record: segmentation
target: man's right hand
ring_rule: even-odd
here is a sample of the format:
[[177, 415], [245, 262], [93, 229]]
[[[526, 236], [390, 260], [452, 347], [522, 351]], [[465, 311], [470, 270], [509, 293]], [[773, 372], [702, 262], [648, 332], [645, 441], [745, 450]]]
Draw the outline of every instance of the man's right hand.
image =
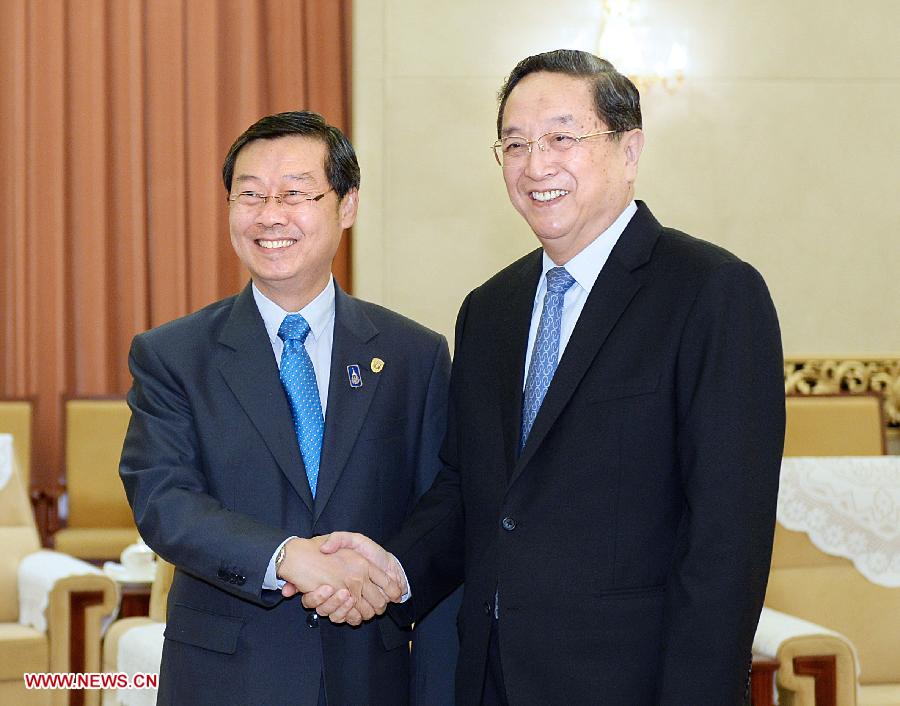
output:
[[[351, 552], [363, 557], [391, 580], [388, 585], [378, 584], [381, 591], [381, 598], [386, 601], [399, 602], [408, 591], [405, 574], [397, 559], [375, 542], [362, 534], [350, 532], [335, 532], [329, 535], [315, 538], [322, 541], [318, 550], [324, 554], [335, 555]], [[322, 586], [311, 592], [305, 592], [302, 601], [305, 607], [316, 610], [320, 615], [328, 617], [334, 623], [348, 622], [353, 624], [352, 604], [341, 596], [339, 592], [334, 592], [330, 586]]]
[[318, 537], [311, 539], [293, 538], [285, 546], [285, 556], [279, 567], [278, 577], [288, 582], [286, 596], [291, 594], [290, 585], [305, 594], [320, 589], [319, 595], [327, 595], [332, 604], [339, 606], [345, 622], [356, 625], [384, 612], [389, 597], [401, 595], [400, 582], [359, 553], [348, 548], [325, 553], [319, 550], [325, 538]]

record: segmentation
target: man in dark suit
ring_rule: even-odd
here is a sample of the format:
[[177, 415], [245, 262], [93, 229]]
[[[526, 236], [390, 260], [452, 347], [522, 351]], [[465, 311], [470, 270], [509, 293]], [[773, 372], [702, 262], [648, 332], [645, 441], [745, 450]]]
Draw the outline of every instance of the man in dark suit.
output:
[[[401, 624], [419, 617], [464, 579], [457, 686], [457, 704], [652, 706], [735, 706], [746, 698], [751, 645], [765, 590], [770, 557], [784, 421], [782, 355], [776, 314], [762, 277], [751, 267], [723, 249], [660, 225], [645, 204], [634, 201], [634, 183], [644, 142], [638, 92], [612, 65], [585, 52], [560, 50], [530, 57], [518, 64], [501, 90], [495, 150], [511, 201], [543, 246], [494, 276], [467, 296], [457, 320], [447, 437], [442, 450], [443, 470], [390, 547], [408, 577], [411, 599], [395, 610]], [[353, 547], [400, 579], [395, 559], [358, 534], [335, 534], [321, 550]], [[341, 621], [345, 608], [312, 592], [303, 600]]]
[[[399, 585], [352, 551], [330, 556], [318, 552], [318, 536], [335, 529], [353, 529], [383, 541], [396, 532], [439, 468], [438, 449], [445, 427], [450, 355], [444, 338], [397, 314], [341, 292], [330, 271], [342, 233], [355, 220], [360, 176], [354, 150], [342, 133], [313, 112], [294, 112], [264, 117], [236, 139], [223, 165], [232, 245], [253, 279], [241, 293], [136, 337], [129, 357], [134, 383], [128, 399], [133, 413], [122, 454], [121, 475], [143, 539], [177, 569], [169, 594], [159, 696], [160, 704], [288, 704], [330, 706], [365, 704], [451, 704], [456, 645], [454, 604], [439, 606], [412, 633], [384, 617], [358, 624], [384, 610], [387, 597], [399, 598]], [[288, 597], [324, 583], [334, 586], [336, 599], [353, 606], [347, 619], [359, 627], [333, 625]], [[428, 663], [415, 662], [420, 651], [429, 654]]]

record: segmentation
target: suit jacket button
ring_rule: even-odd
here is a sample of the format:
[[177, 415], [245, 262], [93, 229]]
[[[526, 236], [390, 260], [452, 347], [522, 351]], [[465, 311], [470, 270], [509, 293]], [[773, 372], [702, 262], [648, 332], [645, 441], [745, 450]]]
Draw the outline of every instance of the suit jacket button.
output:
[[306, 623], [309, 628], [317, 628], [318, 626], [319, 617], [317, 613], [313, 612], [307, 615]]
[[490, 602], [485, 601], [483, 604], [483, 608], [485, 615], [491, 615], [492, 611]]
[[246, 581], [246, 577], [242, 575], [238, 575], [236, 581], [237, 585], [244, 585]]
[[217, 577], [221, 580], [227, 580], [228, 575], [226, 571], [225, 570], [220, 568], [217, 573]]
[[517, 521], [511, 517], [504, 517], [502, 521], [501, 520], [501, 525], [504, 530], [511, 531], [515, 529], [517, 525]]

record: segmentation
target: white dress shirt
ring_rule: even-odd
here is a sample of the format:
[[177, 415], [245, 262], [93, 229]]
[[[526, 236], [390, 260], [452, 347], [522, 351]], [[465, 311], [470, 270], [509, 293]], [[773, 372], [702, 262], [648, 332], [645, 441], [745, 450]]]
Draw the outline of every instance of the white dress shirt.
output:
[[[559, 349], [557, 361], [561, 358], [590, 292], [617, 241], [637, 210], [636, 204], [633, 200], [612, 224], [592, 242], [566, 264], [565, 268], [575, 280], [564, 296]], [[548, 270], [557, 266], [544, 251], [542, 271], [536, 290], [526, 351], [525, 374], [522, 383], [524, 389], [527, 377], [547, 287], [546, 274]]]
[[311, 359], [315, 373], [323, 415], [326, 413], [327, 401], [330, 379], [331, 353], [332, 355], [335, 311], [335, 286], [332, 276], [322, 291], [308, 304], [298, 312], [288, 312], [269, 299], [253, 283], [252, 290], [255, 302], [264, 322], [279, 370], [283, 348], [283, 342], [278, 336], [278, 331], [285, 317], [295, 313], [300, 313], [310, 326], [310, 334], [306, 337], [304, 345]]
[[[280, 369], [281, 358], [283, 350], [283, 342], [278, 336], [278, 331], [285, 317], [293, 313], [300, 313], [310, 326], [310, 331], [305, 340], [304, 345], [313, 364], [324, 419], [326, 411], [329, 386], [335, 315], [335, 285], [332, 277], [319, 295], [298, 312], [287, 312], [261, 292], [254, 283], [251, 287], [255, 302], [265, 325], [276, 361]], [[295, 536], [290, 536], [285, 539], [274, 552], [270, 560], [262, 586], [263, 589], [280, 590], [286, 582], [276, 577], [275, 558], [283, 545]]]

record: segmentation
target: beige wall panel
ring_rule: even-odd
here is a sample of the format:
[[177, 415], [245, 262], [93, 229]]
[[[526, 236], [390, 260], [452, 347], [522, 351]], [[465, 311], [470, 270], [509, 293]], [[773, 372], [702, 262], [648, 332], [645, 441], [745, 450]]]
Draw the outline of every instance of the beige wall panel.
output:
[[[385, 244], [382, 224], [386, 208], [384, 189], [385, 156], [384, 143], [384, 81], [380, 76], [364, 79], [354, 76], [354, 88], [353, 101], [355, 115], [363, 105], [367, 117], [363, 120], [355, 119], [351, 137], [356, 151], [361, 171], [360, 197], [357, 224], [353, 229], [352, 256], [355, 265], [353, 273], [354, 293], [366, 297], [383, 291], [386, 262]], [[366, 234], [358, 239], [356, 233], [361, 229]]]
[[[733, 0], [729, 2], [638, 0], [646, 28], [686, 44], [690, 62], [684, 86], [672, 93], [657, 86], [642, 90], [647, 139], [637, 191], [663, 222], [724, 246], [758, 267], [768, 281], [780, 313], [786, 352], [794, 354], [880, 354], [900, 351], [897, 303], [900, 299], [900, 166], [900, 50], [894, 29], [900, 25], [900, 4], [894, 0], [839, 1]], [[512, 209], [487, 146], [493, 141], [497, 88], [516, 61], [530, 53], [565, 46], [595, 51], [603, 3], [562, 0], [549, 6], [536, 0], [440, 3], [411, 0], [368, 0], [354, 4], [354, 136], [363, 168], [362, 205], [354, 242], [356, 291], [450, 335], [458, 306], [467, 291], [536, 245], [532, 235]]]
[[693, 77], [717, 76], [771, 78], [832, 79], [836, 77], [867, 79], [878, 76], [897, 77], [900, 73], [900, 53], [897, 49], [897, 26], [900, 9], [896, 0], [862, 0], [856, 3], [843, 0], [729, 0], [725, 2], [690, 0], [674, 3], [663, 0], [638, 0], [653, 26], [667, 27], [687, 34]]
[[[395, 77], [441, 77], [506, 76], [518, 58], [556, 46], [584, 46], [596, 40], [598, 24], [602, 15], [602, 2], [586, 2], [582, 0], [555, 0], [551, 3], [526, 0], [519, 2], [508, 0], [458, 0], [454, 2], [439, 2], [435, 0], [383, 0], [386, 44], [385, 69], [388, 75]], [[356, 1], [354, 11], [367, 1]], [[493, 85], [494, 95], [499, 85]]]
[[724, 246], [755, 265], [767, 279], [781, 316], [785, 349], [789, 353], [883, 353], [900, 350], [900, 335], [896, 302], [900, 302], [900, 243], [896, 236], [900, 223], [900, 200], [889, 193], [900, 189], [900, 140], [895, 129], [900, 120], [898, 85], [886, 82], [697, 81], [675, 96], [647, 96], [647, 141], [638, 184], [638, 196], [647, 200], [662, 221]]
[[[438, 77], [431, 79], [395, 79], [387, 91], [387, 111], [397, 129], [386, 134], [386, 185], [384, 203], [388, 226], [385, 236], [386, 267], [385, 304], [396, 307], [425, 324], [447, 332], [466, 293], [521, 254], [537, 246], [532, 234], [509, 205], [500, 170], [491, 154], [492, 132], [487, 128], [494, 114], [492, 95], [495, 81], [488, 79], [459, 79]], [[464, 120], [449, 118], [458, 115], [467, 116]], [[427, 192], [420, 187], [428, 183]]]

